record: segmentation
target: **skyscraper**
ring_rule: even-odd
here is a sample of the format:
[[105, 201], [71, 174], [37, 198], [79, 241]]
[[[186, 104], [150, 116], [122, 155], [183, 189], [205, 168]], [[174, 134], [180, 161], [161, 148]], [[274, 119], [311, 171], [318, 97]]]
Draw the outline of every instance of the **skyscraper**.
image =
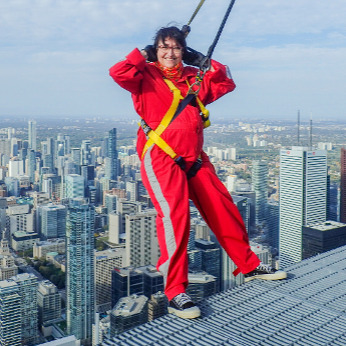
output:
[[252, 168], [252, 181], [253, 189], [255, 193], [255, 220], [256, 224], [263, 222], [266, 218], [265, 216], [268, 192], [268, 167], [265, 161], [254, 160]]
[[320, 150], [314, 150], [304, 147], [292, 147], [292, 150], [281, 150], [280, 157], [280, 221], [279, 253], [281, 266], [286, 266], [298, 262], [302, 260], [302, 226], [306, 226], [319, 222], [326, 221], [327, 186], [327, 156], [326, 151]]
[[54, 238], [65, 237], [66, 229], [66, 207], [62, 205], [57, 205], [50, 203], [52, 204], [45, 205], [40, 207], [41, 229], [41, 234], [44, 239], [49, 239]]
[[91, 344], [92, 334], [92, 325], [94, 322], [94, 306], [95, 302], [94, 279], [94, 208], [82, 199], [72, 199], [69, 204], [67, 217], [66, 230], [66, 286], [67, 304], [66, 308], [67, 326], [67, 330], [68, 334], [73, 334], [86, 345]]
[[115, 267], [119, 267], [120, 268], [124, 266], [125, 252], [125, 248], [117, 248], [101, 251], [95, 252], [96, 266], [95, 270], [96, 298], [96, 306], [98, 312], [104, 312], [112, 308], [111, 304], [112, 300], [112, 272]]
[[21, 308], [19, 290], [18, 285], [12, 281], [5, 280], [0, 282], [0, 345], [8, 345], [17, 346], [21, 345]]
[[88, 165], [92, 164], [91, 155], [91, 141], [89, 140], [83, 140], [81, 146], [81, 150], [80, 154], [81, 160], [80, 164], [83, 165]]
[[341, 167], [340, 188], [340, 222], [345, 223], [346, 223], [346, 148], [342, 148], [341, 151]]
[[16, 283], [18, 287], [18, 293], [20, 297], [20, 304], [21, 334], [21, 339], [22, 345], [36, 345], [38, 336], [38, 316], [37, 297], [38, 281], [36, 275], [26, 273], [22, 273], [15, 276], [9, 280]]
[[130, 215], [126, 215], [126, 260], [127, 264], [136, 267], [153, 264], [156, 264], [159, 257], [159, 252], [158, 241], [156, 231], [156, 216], [157, 214], [155, 210], [147, 210], [147, 211]]
[[28, 123], [28, 136], [29, 148], [35, 151], [36, 151], [37, 147], [36, 142], [37, 144], [36, 126], [36, 121], [32, 120], [31, 119]]
[[117, 132], [116, 128], [114, 128], [108, 132], [108, 137], [106, 154], [107, 154], [105, 159], [106, 165], [106, 178], [113, 180], [117, 180], [118, 174], [119, 176], [118, 165], [118, 161], [117, 140]]
[[36, 162], [36, 155], [35, 150], [31, 149], [31, 150], [29, 149], [28, 151], [26, 163], [27, 163], [26, 170], [26, 172], [29, 177], [30, 183], [34, 183], [35, 181]]
[[84, 179], [81, 175], [75, 174], [70, 174], [65, 176], [65, 197], [68, 198], [83, 198], [84, 196]]

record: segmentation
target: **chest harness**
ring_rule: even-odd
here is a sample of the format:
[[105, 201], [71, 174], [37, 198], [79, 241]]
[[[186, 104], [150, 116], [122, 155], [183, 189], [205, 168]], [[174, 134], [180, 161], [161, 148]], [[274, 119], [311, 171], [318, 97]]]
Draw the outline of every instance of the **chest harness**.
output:
[[[171, 80], [164, 78], [165, 82], [173, 94], [173, 99], [170, 107], [155, 130], [151, 128], [142, 118], [140, 124], [147, 138], [147, 141], [143, 149], [141, 157], [143, 158], [149, 147], [155, 144], [175, 161], [184, 172], [186, 167], [185, 160], [172, 149], [170, 145], [161, 137], [162, 134], [169, 125], [182, 111], [194, 98], [198, 105], [203, 122], [205, 128], [210, 126], [209, 113], [197, 95], [200, 88], [200, 84], [202, 79], [197, 73], [196, 82], [191, 85], [186, 81], [189, 88], [186, 98], [183, 98], [180, 91]], [[199, 156], [187, 173], [186, 172], [188, 179], [196, 175], [202, 164], [201, 156]], [[194, 86], [198, 86], [198, 90], [194, 91], [193, 88]]]

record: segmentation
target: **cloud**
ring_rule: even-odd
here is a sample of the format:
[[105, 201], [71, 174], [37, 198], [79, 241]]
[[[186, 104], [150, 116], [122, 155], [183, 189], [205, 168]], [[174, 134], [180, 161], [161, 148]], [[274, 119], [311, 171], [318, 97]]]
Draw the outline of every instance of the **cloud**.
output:
[[[63, 113], [104, 112], [129, 112], [131, 105], [127, 94], [114, 85], [108, 75], [108, 68], [135, 47], [142, 47], [150, 43], [157, 29], [170, 23], [181, 26], [187, 22], [200, 0], [180, 2], [127, 0], [12, 0], [0, 2], [0, 74], [2, 78], [0, 85], [0, 108], [14, 114], [18, 111]], [[270, 0], [243, 0], [236, 2], [214, 53], [214, 57], [230, 65], [238, 87], [231, 97], [238, 111], [243, 113], [260, 112], [264, 115], [270, 108], [278, 112], [281, 106], [288, 110], [291, 104], [303, 103], [325, 111], [327, 105], [331, 107], [329, 111], [339, 114], [342, 108], [346, 108], [342, 93], [345, 88], [345, 56], [346, 30], [344, 24], [346, 12], [346, 2], [341, 0], [325, 1], [299, 0], [284, 1]], [[213, 40], [229, 2], [222, 0], [207, 0], [191, 25], [192, 29], [187, 42], [196, 49], [205, 53]], [[247, 99], [261, 99], [255, 106]], [[19, 94], [25, 107], [18, 104]], [[330, 105], [327, 97], [334, 100], [334, 105]], [[60, 102], [54, 103], [58, 92]], [[277, 99], [286, 99], [278, 104]], [[219, 101], [221, 110], [224, 101]]]

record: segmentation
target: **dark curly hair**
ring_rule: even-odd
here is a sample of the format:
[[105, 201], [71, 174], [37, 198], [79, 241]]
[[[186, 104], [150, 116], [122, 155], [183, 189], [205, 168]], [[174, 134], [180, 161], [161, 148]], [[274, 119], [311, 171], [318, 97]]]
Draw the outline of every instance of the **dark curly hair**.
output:
[[158, 30], [154, 39], [154, 45], [156, 49], [158, 46], [159, 41], [160, 41], [164, 42], [166, 38], [170, 38], [173, 39], [182, 46], [183, 50], [185, 50], [186, 46], [186, 42], [184, 33], [181, 30], [174, 26], [170, 26], [172, 27], [164, 27]]

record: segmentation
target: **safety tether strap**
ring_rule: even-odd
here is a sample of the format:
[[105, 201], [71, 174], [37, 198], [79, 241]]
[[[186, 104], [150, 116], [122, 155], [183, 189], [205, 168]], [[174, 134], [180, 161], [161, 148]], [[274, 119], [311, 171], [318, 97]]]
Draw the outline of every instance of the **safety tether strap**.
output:
[[148, 131], [146, 134], [149, 138], [144, 147], [142, 154], [142, 159], [149, 147], [155, 143], [171, 157], [174, 159], [177, 155], [173, 150], [160, 136], [168, 126], [172, 120], [180, 101], [183, 97], [181, 95], [180, 91], [174, 84], [174, 83], [167, 79], [163, 79], [173, 93], [173, 100], [171, 105], [158, 126], [155, 130]]

